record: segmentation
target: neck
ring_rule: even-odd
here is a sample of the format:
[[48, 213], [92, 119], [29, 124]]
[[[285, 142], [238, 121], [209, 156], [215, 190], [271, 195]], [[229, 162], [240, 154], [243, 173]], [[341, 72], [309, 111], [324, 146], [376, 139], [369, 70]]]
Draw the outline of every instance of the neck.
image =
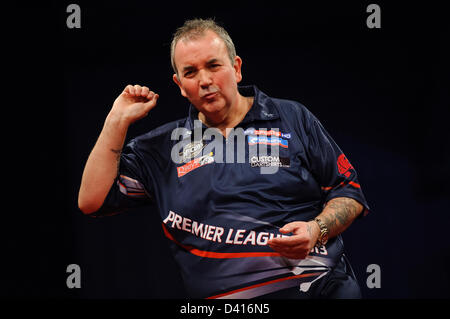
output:
[[209, 127], [213, 127], [217, 129], [227, 138], [226, 128], [233, 128], [242, 121], [247, 113], [250, 109], [253, 103], [253, 97], [245, 97], [239, 94], [238, 94], [236, 103], [229, 108], [224, 113], [220, 114], [210, 114], [206, 115], [199, 111], [198, 117], [205, 125]]

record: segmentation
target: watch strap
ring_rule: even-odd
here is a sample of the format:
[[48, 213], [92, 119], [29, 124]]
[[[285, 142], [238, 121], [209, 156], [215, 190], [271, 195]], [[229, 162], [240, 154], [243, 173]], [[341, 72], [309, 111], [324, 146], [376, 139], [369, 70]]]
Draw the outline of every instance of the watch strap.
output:
[[315, 246], [318, 247], [325, 245], [327, 245], [326, 244], [328, 240], [329, 231], [327, 226], [326, 225], [321, 219], [317, 218], [315, 218], [314, 221], [318, 224], [320, 231], [320, 233], [316, 243]]

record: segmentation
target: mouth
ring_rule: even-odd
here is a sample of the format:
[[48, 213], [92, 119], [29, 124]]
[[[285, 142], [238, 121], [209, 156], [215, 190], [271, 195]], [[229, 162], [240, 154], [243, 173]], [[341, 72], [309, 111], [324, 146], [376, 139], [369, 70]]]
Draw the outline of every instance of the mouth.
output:
[[215, 98], [218, 94], [220, 90], [217, 87], [213, 86], [212, 86], [207, 89], [208, 90], [203, 90], [202, 92], [198, 92], [201, 94], [199, 94], [202, 99], [210, 100]]
[[211, 92], [213, 93], [209, 93], [203, 96], [204, 99], [209, 100], [214, 99], [218, 94], [218, 92]]

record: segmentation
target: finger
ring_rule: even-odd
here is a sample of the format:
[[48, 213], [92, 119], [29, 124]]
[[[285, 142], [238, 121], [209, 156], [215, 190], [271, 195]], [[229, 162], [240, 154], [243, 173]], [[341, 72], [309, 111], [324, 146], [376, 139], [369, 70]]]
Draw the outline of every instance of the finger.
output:
[[268, 245], [272, 248], [272, 249], [278, 252], [283, 253], [292, 253], [301, 250], [305, 249], [304, 248], [302, 245], [290, 246]]
[[300, 245], [288, 246], [273, 245], [269, 245], [269, 247], [276, 251], [281, 252], [287, 253], [294, 252], [305, 249], [305, 246], [301, 244]]
[[134, 87], [131, 85], [127, 85], [125, 89], [124, 88], [124, 92], [130, 95], [134, 95]]
[[270, 240], [269, 240], [268, 244], [270, 245], [285, 246], [295, 246], [301, 244], [305, 242], [305, 238], [303, 236], [299, 235], [293, 235], [295, 236], [281, 237], [274, 238]]
[[301, 245], [300, 246], [290, 247], [284, 247], [275, 251], [277, 251], [284, 255], [289, 256], [303, 256], [308, 254], [310, 250]]
[[295, 259], [303, 259], [309, 254], [309, 250], [304, 248], [303, 246], [296, 246], [298, 247], [286, 248], [281, 248], [271, 247], [274, 251], [278, 252], [281, 255], [288, 258]]
[[144, 86], [143, 85], [141, 92], [140, 96], [141, 95], [143, 97], [147, 97], [147, 94], [148, 96], [150, 90], [149, 89], [148, 87]]
[[155, 96], [155, 94], [153, 91], [149, 91], [149, 92], [146, 97], [149, 101], [150, 100], [154, 98], [153, 97]]
[[134, 85], [135, 96], [137, 96], [141, 95], [141, 93], [142, 87], [139, 85]]

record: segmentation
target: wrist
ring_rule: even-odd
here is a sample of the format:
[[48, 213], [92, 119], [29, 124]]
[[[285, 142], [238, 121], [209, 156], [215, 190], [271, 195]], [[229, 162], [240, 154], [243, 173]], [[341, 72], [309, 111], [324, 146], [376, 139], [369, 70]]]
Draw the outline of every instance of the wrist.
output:
[[111, 127], [117, 129], [121, 131], [127, 131], [130, 124], [126, 117], [116, 112], [111, 111], [107, 116], [105, 120], [105, 127]]
[[314, 220], [310, 220], [309, 222], [308, 220], [309, 228], [311, 231], [310, 233], [311, 235], [313, 247], [316, 244], [320, 234], [320, 229], [318, 225]]
[[101, 145], [108, 150], [121, 150], [123, 146], [127, 133], [128, 129], [128, 125], [126, 121], [121, 117], [111, 112], [106, 118], [103, 127], [102, 131], [100, 135], [97, 143]]

